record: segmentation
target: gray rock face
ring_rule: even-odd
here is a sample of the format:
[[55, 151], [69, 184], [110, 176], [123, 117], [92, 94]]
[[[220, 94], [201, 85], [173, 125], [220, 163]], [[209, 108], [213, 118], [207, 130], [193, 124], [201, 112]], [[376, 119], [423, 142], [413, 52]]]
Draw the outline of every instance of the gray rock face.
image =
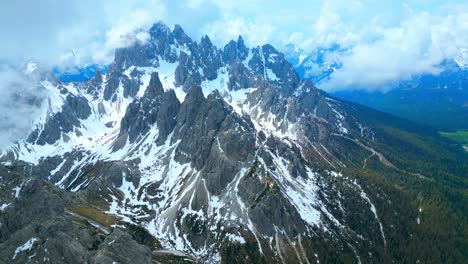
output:
[[263, 79], [257, 75], [253, 74], [243, 63], [239, 62], [234, 62], [230, 64], [229, 72], [229, 76], [228, 89], [231, 90], [236, 90], [253, 87], [258, 87], [263, 81]]
[[152, 258], [152, 254], [149, 248], [139, 244], [135, 241], [132, 238], [129, 234], [122, 231], [116, 228], [104, 241], [102, 246], [94, 257], [93, 259], [93, 263], [100, 264], [125, 263], [131, 264], [134, 263], [153, 263]]
[[278, 51], [273, 47], [271, 45], [267, 44], [252, 50], [253, 56], [248, 64], [255, 74], [261, 76], [273, 83], [278, 85], [281, 91], [288, 95], [291, 95], [299, 85], [300, 80], [298, 75], [290, 63], [285, 59], [283, 54]]
[[175, 78], [175, 84], [183, 87], [184, 91], [188, 92], [192, 85], [196, 84], [200, 85], [203, 80], [211, 80], [216, 79], [218, 75], [217, 71], [222, 65], [222, 60], [220, 51], [212, 44], [210, 39], [205, 35], [201, 40], [200, 44], [194, 43], [190, 43], [187, 52], [182, 51], [178, 59], [179, 65], [177, 66]]
[[98, 99], [99, 94], [103, 83], [103, 76], [101, 70], [98, 69], [95, 74], [95, 75], [86, 86], [86, 92], [91, 95], [92, 95], [93, 99]]
[[198, 71], [199, 67], [193, 55], [189, 55], [183, 52], [179, 58], [179, 63], [176, 69], [175, 76], [175, 84], [178, 86], [182, 86], [184, 91], [187, 93], [191, 86], [201, 83], [202, 79], [200, 72]]
[[[122, 85], [124, 98], [131, 98], [135, 97], [140, 88], [141, 83], [140, 78], [142, 73], [136, 69], [130, 72], [130, 77], [126, 75], [122, 74], [122, 68], [125, 68], [126, 63], [125, 61], [123, 66], [118, 66], [117, 62], [114, 62], [110, 68], [107, 76], [108, 80], [106, 85], [104, 89], [104, 99], [110, 101], [115, 102], [118, 97], [116, 93], [120, 85]], [[148, 66], [144, 62], [140, 65]], [[117, 56], [118, 51], [115, 55]]]
[[[160, 22], [153, 25], [149, 31], [151, 38], [151, 42], [154, 43], [154, 48], [153, 52], [156, 51], [154, 55], [159, 55], [165, 60], [169, 62], [175, 62], [177, 59], [177, 55], [175, 51], [171, 45], [175, 44], [175, 40], [173, 35], [170, 29], [163, 23]], [[180, 27], [178, 27], [177, 32], [179, 37], [184, 35], [180, 31]], [[140, 65], [138, 64], [130, 64], [133, 65]]]
[[193, 154], [195, 167], [201, 168], [203, 166], [207, 156], [209, 155], [214, 138], [222, 123], [226, 117], [227, 113], [226, 109], [223, 104], [223, 101], [214, 94], [210, 94], [200, 107], [195, 118], [191, 127], [185, 127], [186, 131], [183, 131], [182, 142], [178, 150], [183, 153]]
[[[181, 30], [180, 26], [175, 28], [174, 35], [167, 26], [161, 23], [156, 23], [150, 30], [150, 39], [148, 43], [138, 43], [133, 46], [119, 49], [116, 50], [114, 62], [110, 66], [108, 74], [108, 82], [104, 91], [104, 100], [116, 100], [115, 94], [120, 84], [124, 86], [124, 97], [134, 97], [140, 85], [139, 81], [132, 80], [122, 74], [124, 70], [131, 66], [144, 67], [148, 67], [157, 66], [160, 59], [173, 63], [177, 61], [178, 55], [172, 45], [179, 44], [178, 39], [182, 45], [189, 45], [188, 39], [184, 37], [185, 33]], [[135, 69], [132, 75], [139, 75], [138, 71]], [[176, 35], [177, 39], [173, 36]]]
[[247, 58], [249, 50], [245, 45], [243, 38], [239, 35], [237, 42], [233, 40], [232, 40], [224, 47], [223, 52], [223, 59], [224, 63], [230, 64], [236, 62], [245, 60]]
[[201, 40], [199, 47], [199, 61], [201, 62], [201, 66], [203, 70], [203, 76], [208, 80], [214, 80], [217, 76], [217, 71], [222, 65], [222, 60], [220, 51], [214, 46], [208, 36], [204, 36]]
[[202, 91], [200, 86], [194, 85], [189, 91], [186, 96], [183, 103], [181, 105], [180, 110], [178, 114], [176, 119], [177, 123], [174, 134], [175, 138], [181, 138], [189, 130], [193, 127], [193, 124], [202, 104], [204, 103], [205, 99]]
[[130, 143], [133, 143], [140, 136], [144, 135], [148, 132], [152, 125], [157, 124], [159, 132], [157, 143], [160, 144], [164, 142], [169, 134], [173, 129], [176, 123], [175, 118], [179, 110], [180, 104], [173, 90], [166, 92], [165, 93], [157, 73], [153, 73], [151, 77], [150, 82], [142, 98], [132, 102], [127, 108], [126, 114], [122, 120], [120, 134], [128, 134]]
[[48, 119], [42, 128], [37, 129], [31, 133], [28, 139], [29, 142], [33, 142], [39, 145], [52, 144], [61, 138], [62, 133], [72, 132], [75, 128], [80, 126], [80, 121], [89, 117], [91, 113], [91, 109], [85, 97], [70, 95], [67, 96], [61, 111], [55, 114]]
[[109, 69], [108, 74], [108, 80], [103, 93], [104, 97], [104, 99], [109, 100], [112, 98], [118, 88], [120, 84], [120, 79], [121, 73], [120, 75], [118, 67], [116, 64], [112, 64]]
[[186, 45], [186, 46], [190, 47], [193, 45], [193, 41], [192, 40], [184, 31], [180, 25], [176, 24], [174, 27], [173, 32], [172, 32], [176, 41], [182, 45]]
[[[153, 257], [151, 251], [147, 246], [139, 244], [127, 233], [119, 229], [114, 229], [109, 234], [108, 227], [89, 218], [91, 214], [87, 215], [85, 210], [78, 210], [79, 208], [93, 211], [98, 209], [90, 209], [89, 204], [78, 195], [66, 192], [46, 182], [32, 178], [27, 178], [10, 170], [16, 167], [7, 168], [0, 165], [0, 178], [5, 184], [1, 184], [0, 203], [5, 203], [9, 205], [0, 211], [0, 263], [112, 263], [116, 260], [120, 263], [152, 263]], [[83, 213], [88, 216], [81, 215]]]
[[[176, 128], [179, 128], [175, 134], [173, 140], [180, 138], [181, 141], [176, 150], [176, 154], [175, 158], [182, 163], [190, 162], [199, 170], [205, 168], [207, 175], [206, 179], [208, 190], [213, 193], [218, 193], [226, 187], [227, 183], [231, 182], [237, 172], [238, 172], [240, 163], [253, 159], [252, 153], [255, 145], [255, 132], [251, 123], [234, 113], [230, 107], [225, 103], [218, 93], [213, 93], [208, 96], [199, 107], [199, 109], [193, 109], [187, 105], [193, 105], [192, 101], [201, 101], [201, 92], [200, 88], [193, 87], [182, 107], [185, 111], [178, 116], [178, 124]], [[214, 153], [213, 149], [219, 150]]]
[[[206, 168], [213, 177], [207, 177], [207, 186], [211, 192], [216, 193], [223, 189], [233, 178], [239, 169], [239, 162], [244, 162], [253, 158], [251, 154], [254, 150], [255, 140], [255, 131], [252, 123], [235, 114], [231, 107], [227, 105], [217, 91], [205, 98], [199, 86], [193, 86], [185, 98], [184, 102], [180, 105], [173, 91], [164, 92], [156, 73], [154, 74], [144, 96], [139, 100], [135, 100], [128, 108], [125, 116], [122, 121], [121, 135], [128, 134], [130, 142], [134, 142], [138, 137], [147, 134], [151, 126], [156, 123], [159, 131], [157, 143], [161, 144], [166, 140], [168, 135], [173, 132], [172, 143], [180, 141], [175, 153], [175, 159], [181, 163], [191, 163], [198, 170]], [[212, 148], [220, 150], [224, 153], [213, 153]]]

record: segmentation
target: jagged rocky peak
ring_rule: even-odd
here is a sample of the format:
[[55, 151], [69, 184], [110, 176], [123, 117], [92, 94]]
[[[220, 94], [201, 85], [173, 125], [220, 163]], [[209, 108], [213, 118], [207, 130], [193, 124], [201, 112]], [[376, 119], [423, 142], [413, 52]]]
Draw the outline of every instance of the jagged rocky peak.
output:
[[101, 86], [103, 82], [103, 75], [100, 69], [97, 69], [95, 73], [95, 75], [85, 86], [86, 92], [94, 97], [94, 99], [97, 99], [99, 95], [100, 89], [101, 91]]
[[[124, 84], [124, 90], [128, 96], [134, 94], [136, 84], [128, 79], [128, 73], [124, 74], [129, 67], [152, 67], [156, 69], [162, 65], [173, 64], [176, 68], [174, 78], [171, 82], [177, 87], [181, 87], [186, 94], [193, 84], [201, 85], [205, 82], [213, 82], [210, 86], [218, 85], [218, 89], [238, 90], [257, 86], [263, 80], [276, 83], [282, 93], [292, 94], [299, 84], [300, 80], [290, 63], [285, 60], [284, 55], [279, 52], [271, 45], [265, 45], [250, 49], [245, 44], [243, 39], [240, 35], [236, 41], [233, 40], [219, 50], [206, 35], [201, 38], [200, 42], [193, 41], [186, 34], [180, 25], [175, 25], [172, 31], [161, 21], [152, 26], [149, 31], [151, 36], [150, 41], [144, 44], [136, 43], [133, 46], [117, 50], [115, 61], [109, 72], [109, 80], [110, 92], [116, 92], [120, 79]], [[109, 91], [105, 93], [105, 98], [110, 99]]]
[[245, 45], [243, 38], [239, 35], [237, 42], [233, 40], [232, 40], [224, 47], [223, 52], [223, 60], [224, 62], [229, 64], [233, 63], [237, 61], [242, 61], [246, 59], [248, 55], [249, 51], [249, 50]]
[[[149, 32], [153, 37], [164, 35], [168, 36], [171, 34], [171, 30], [170, 29], [164, 22], [160, 21], [159, 21], [155, 23], [154, 23], [152, 27], [150, 28]], [[177, 28], [181, 29], [183, 28], [179, 27]]]
[[197, 85], [193, 85], [185, 97], [184, 101], [181, 105], [180, 110], [177, 116], [177, 125], [175, 132], [176, 139], [178, 133], [182, 133], [180, 130], [185, 126], [190, 126], [194, 121], [199, 109], [204, 102], [205, 98], [201, 87]]
[[[134, 142], [140, 137], [145, 135], [155, 123], [158, 128], [158, 136], [156, 140], [157, 145], [165, 141], [167, 137], [172, 131], [176, 123], [175, 119], [179, 111], [180, 104], [173, 90], [164, 91], [161, 81], [157, 72], [151, 74], [151, 78], [143, 96], [140, 98], [136, 99], [127, 107], [126, 112], [121, 122], [120, 137], [128, 138], [130, 143]], [[121, 145], [116, 146], [121, 148]]]
[[205, 49], [206, 47], [209, 51], [213, 46], [213, 44], [212, 44], [211, 40], [208, 35], [203, 35], [205, 36], [202, 36], [200, 44], [203, 52], [204, 47]]
[[237, 45], [237, 49], [242, 52], [245, 53], [249, 52], [248, 51], [248, 49], [245, 44], [244, 40], [241, 35], [238, 36]]
[[176, 24], [174, 27], [173, 32], [172, 32], [175, 38], [179, 43], [184, 44], [190, 44], [193, 42], [192, 40], [185, 32], [179, 24]]
[[280, 91], [290, 95], [293, 93], [300, 83], [300, 79], [298, 75], [291, 64], [285, 60], [284, 55], [275, 49], [272, 45], [267, 44], [252, 49], [252, 57], [248, 64], [249, 68], [253, 71], [254, 74], [261, 76], [266, 80], [267, 80], [278, 85]]
[[95, 73], [94, 77], [92, 79], [96, 80], [94, 81], [99, 83], [102, 82], [103, 78], [102, 70], [98, 68]]
[[162, 84], [160, 80], [158, 72], [153, 72], [151, 75], [151, 77], [147, 88], [146, 88], [144, 97], [154, 97], [158, 95], [163, 93], [164, 91]]
[[65, 133], [73, 132], [75, 128], [80, 127], [80, 121], [88, 118], [91, 114], [91, 109], [88, 100], [81, 95], [68, 94], [63, 97], [65, 97], [62, 108], [57, 112], [48, 117], [44, 124], [39, 124], [37, 128], [29, 134], [28, 141], [40, 145], [52, 144], [64, 137]]
[[194, 107], [198, 107], [203, 103], [205, 99], [201, 86], [197, 85], [192, 85], [192, 86], [185, 97], [183, 105], [187, 105], [188, 106], [193, 105]]

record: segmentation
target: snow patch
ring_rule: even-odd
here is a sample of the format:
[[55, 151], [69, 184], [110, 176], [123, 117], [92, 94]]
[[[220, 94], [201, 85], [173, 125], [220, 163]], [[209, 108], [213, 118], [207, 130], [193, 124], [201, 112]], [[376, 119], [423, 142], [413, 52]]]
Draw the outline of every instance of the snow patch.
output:
[[276, 74], [269, 68], [266, 69], [267, 78], [271, 81], [278, 81], [281, 79], [279, 78], [278, 78]]
[[385, 248], [386, 246], [386, 239], [382, 224], [380, 220], [379, 219], [376, 208], [367, 195], [360, 186], [355, 183], [358, 187], [360, 190], [360, 195], [366, 202], [370, 204], [370, 208], [376, 219], [379, 225], [380, 230], [384, 244]]
[[33, 237], [22, 245], [18, 247], [15, 251], [15, 253], [12, 259], [14, 260], [18, 254], [24, 251], [30, 251], [35, 242], [39, 240], [40, 239], [36, 238]]
[[227, 235], [226, 233], [226, 238], [232, 242], [237, 243], [244, 244], [246, 243], [245, 239], [241, 236], [233, 234], [228, 233]]
[[5, 203], [1, 205], [0, 206], [0, 211], [2, 211], [6, 209], [10, 204], [11, 206], [11, 203]]

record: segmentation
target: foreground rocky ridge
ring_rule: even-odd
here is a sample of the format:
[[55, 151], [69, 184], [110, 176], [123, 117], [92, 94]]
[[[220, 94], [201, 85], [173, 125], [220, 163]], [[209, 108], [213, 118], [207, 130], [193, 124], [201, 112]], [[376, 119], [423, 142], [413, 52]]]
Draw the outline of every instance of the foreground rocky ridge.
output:
[[[399, 243], [414, 243], [407, 229], [417, 232], [417, 209], [409, 205], [392, 205], [405, 195], [399, 193], [355, 168], [385, 171], [405, 175], [417, 181], [431, 181], [431, 177], [391, 162], [380, 152], [387, 139], [376, 128], [376, 123], [362, 117], [369, 110], [331, 98], [308, 81], [301, 80], [282, 54], [269, 45], [248, 49], [241, 38], [217, 49], [206, 36], [199, 43], [191, 40], [178, 25], [172, 30], [158, 22], [149, 31], [150, 41], [116, 51], [116, 57], [105, 76], [99, 72], [86, 84], [65, 84], [47, 79], [41, 85], [54, 87], [46, 118], [39, 121], [27, 140], [20, 142], [2, 157], [3, 162], [9, 164], [19, 173], [44, 180], [70, 192], [58, 191], [64, 196], [56, 199], [66, 201], [67, 197], [79, 196], [86, 208], [93, 208], [91, 218], [104, 214], [112, 216], [119, 222], [143, 227], [162, 248], [179, 250], [205, 263], [232, 262], [298, 263], [323, 262], [377, 262], [397, 260], [416, 260], [425, 256], [404, 251], [394, 244], [394, 234], [404, 234]], [[135, 252], [151, 258], [151, 251], [131, 241], [125, 233], [116, 233], [135, 245]], [[113, 257], [113, 251], [100, 252], [84, 253], [88, 260], [94, 254]], [[72, 213], [89, 215], [89, 211], [72, 204]], [[397, 215], [402, 210], [414, 211], [408, 216]], [[17, 231], [9, 229], [8, 236], [16, 237]], [[15, 245], [11, 238], [0, 245]]]
[[25, 177], [17, 172], [22, 170], [20, 162], [15, 165], [0, 166], [0, 173], [2, 181], [0, 198], [2, 202], [0, 224], [0, 252], [0, 263], [152, 263], [163, 260], [171, 260], [191, 263], [193, 259], [172, 254], [162, 257], [158, 250], [160, 246], [156, 240], [147, 239], [143, 238], [148, 235], [143, 229], [119, 221], [117, 217], [101, 212], [98, 207], [90, 207], [86, 197], [78, 193], [70, 193], [58, 188], [47, 182], [34, 178]]

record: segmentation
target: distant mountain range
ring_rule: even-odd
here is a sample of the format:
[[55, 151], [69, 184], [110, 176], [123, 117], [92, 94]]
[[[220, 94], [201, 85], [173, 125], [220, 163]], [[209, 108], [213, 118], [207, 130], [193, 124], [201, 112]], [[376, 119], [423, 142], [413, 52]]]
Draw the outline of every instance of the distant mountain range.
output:
[[342, 67], [342, 66], [337, 57], [347, 51], [336, 44], [326, 48], [318, 48], [309, 53], [299, 48], [292, 44], [288, 44], [285, 49], [285, 57], [295, 68], [299, 75], [303, 78], [312, 80], [316, 85], [327, 80], [334, 72]]
[[[421, 123], [429, 125], [441, 130], [451, 130], [468, 129], [468, 70], [465, 57], [468, 50], [461, 50], [461, 58], [443, 61], [438, 67], [443, 70], [438, 75], [422, 74], [414, 76], [409, 80], [398, 80], [386, 85], [385, 89], [376, 89], [376, 87], [349, 87], [348, 89], [332, 92], [333, 96], [354, 102]], [[302, 78], [310, 79], [320, 88], [321, 84], [332, 78], [333, 73], [340, 70], [341, 65], [339, 58], [347, 51], [337, 45], [327, 48], [320, 48], [308, 53], [289, 44], [286, 48], [286, 57], [293, 65]]]

